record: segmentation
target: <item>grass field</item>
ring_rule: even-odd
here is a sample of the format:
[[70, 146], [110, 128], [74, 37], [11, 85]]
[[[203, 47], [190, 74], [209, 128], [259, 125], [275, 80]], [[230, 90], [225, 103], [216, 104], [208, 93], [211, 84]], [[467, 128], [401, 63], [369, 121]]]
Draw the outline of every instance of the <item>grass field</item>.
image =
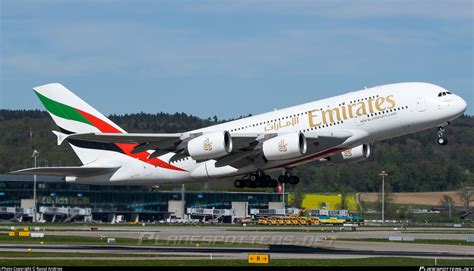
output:
[[[393, 193], [393, 202], [399, 204], [427, 205], [432, 206], [440, 206], [440, 202], [443, 198], [443, 195], [447, 195], [451, 197], [454, 201], [455, 206], [461, 207], [462, 203], [460, 199], [457, 194], [457, 191], [446, 191], [442, 192], [409, 192]], [[378, 200], [379, 193], [361, 193], [361, 200], [369, 202], [377, 202]]]
[[338, 238], [337, 241], [348, 241], [369, 242], [378, 242], [393, 243], [414, 244], [412, 243], [419, 244], [427, 244], [448, 245], [455, 245], [470, 246], [474, 246], [474, 243], [470, 243], [465, 241], [466, 240], [445, 240], [423, 239], [416, 239], [413, 241], [389, 241], [388, 239], [374, 238], [359, 238], [355, 239], [347, 238]]
[[0, 258], [35, 258], [46, 258], [50, 257], [59, 258], [87, 258], [91, 257], [94, 258], [102, 257], [107, 258], [115, 258], [124, 256], [130, 258], [138, 257], [142, 258], [144, 257], [148, 258], [171, 257], [196, 257], [191, 255], [173, 254], [158, 254], [154, 253], [146, 254], [123, 254], [101, 253], [76, 253], [66, 252], [62, 253], [42, 252], [37, 252], [33, 250], [31, 251], [26, 251], [22, 252], [14, 251], [2, 251], [0, 254]]
[[[63, 260], [15, 259], [9, 259], [7, 260], [0, 260], [0, 266], [251, 266], [256, 264], [248, 264], [246, 260], [159, 260], [155, 259], [151, 260], [96, 260], [92, 259], [88, 260], [71, 260], [67, 259]], [[290, 260], [280, 259], [270, 260], [269, 266], [434, 266], [434, 259], [414, 258], [386, 257], [376, 257], [372, 258], [348, 259], [325, 259], [303, 260]], [[437, 266], [474, 266], [474, 260], [466, 259], [437, 259]]]
[[[45, 244], [64, 244], [97, 245], [107, 245], [107, 237], [94, 237], [72, 236], [46, 236], [43, 238], [17, 237], [11, 237], [5, 234], [0, 234], [0, 243], [34, 244], [41, 244], [42, 241]], [[189, 241], [187, 240], [169, 242], [165, 240], [148, 240], [141, 243], [143, 245], [172, 246], [183, 246], [216, 247], [237, 247], [260, 248], [269, 247], [264, 244], [256, 244], [242, 243], [206, 242]], [[115, 245], [139, 245], [138, 239], [124, 238], [116, 238]]]

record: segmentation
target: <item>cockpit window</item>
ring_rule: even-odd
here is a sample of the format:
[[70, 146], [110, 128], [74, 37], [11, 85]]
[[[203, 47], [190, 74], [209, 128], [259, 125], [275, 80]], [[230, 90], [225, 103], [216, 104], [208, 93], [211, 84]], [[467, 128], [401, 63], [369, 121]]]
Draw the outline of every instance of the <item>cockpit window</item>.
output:
[[452, 94], [451, 92], [440, 92], [438, 95], [438, 97], [444, 96]]

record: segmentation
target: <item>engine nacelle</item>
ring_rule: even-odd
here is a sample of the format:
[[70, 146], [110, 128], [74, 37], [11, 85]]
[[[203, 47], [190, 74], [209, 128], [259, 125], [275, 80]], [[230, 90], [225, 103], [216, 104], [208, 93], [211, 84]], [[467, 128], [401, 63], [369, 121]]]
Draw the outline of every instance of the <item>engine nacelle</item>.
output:
[[349, 163], [361, 161], [370, 157], [371, 152], [370, 145], [366, 144], [363, 144], [358, 146], [351, 149], [349, 149], [338, 154], [333, 155], [328, 158], [329, 161], [333, 163]]
[[200, 160], [216, 159], [224, 156], [232, 152], [233, 145], [231, 136], [226, 130], [221, 132], [215, 132], [202, 135], [193, 139], [188, 142], [187, 146], [187, 150], [190, 156], [195, 160], [202, 161]]
[[263, 153], [266, 159], [271, 161], [280, 160], [285, 160], [290, 159], [297, 158], [305, 154], [307, 149], [307, 144], [306, 139], [303, 133], [291, 133], [277, 136], [268, 140], [264, 141], [263, 146]]

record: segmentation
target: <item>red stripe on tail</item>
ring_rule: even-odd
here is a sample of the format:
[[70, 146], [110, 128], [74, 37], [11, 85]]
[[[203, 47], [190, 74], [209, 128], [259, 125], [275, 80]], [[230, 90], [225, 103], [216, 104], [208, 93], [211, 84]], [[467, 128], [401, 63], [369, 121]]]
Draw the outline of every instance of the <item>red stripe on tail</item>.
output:
[[[147, 152], [143, 152], [135, 154], [131, 153], [133, 149], [137, 146], [137, 144], [133, 144], [115, 143], [125, 154], [129, 156], [140, 160], [146, 163], [163, 168], [170, 169], [170, 170], [187, 171], [177, 167], [163, 161], [157, 158], [148, 159], [149, 153]], [[86, 118], [89, 122], [103, 133], [117, 133], [122, 134], [123, 132], [104, 121], [90, 114], [79, 109], [76, 109], [82, 116]]]

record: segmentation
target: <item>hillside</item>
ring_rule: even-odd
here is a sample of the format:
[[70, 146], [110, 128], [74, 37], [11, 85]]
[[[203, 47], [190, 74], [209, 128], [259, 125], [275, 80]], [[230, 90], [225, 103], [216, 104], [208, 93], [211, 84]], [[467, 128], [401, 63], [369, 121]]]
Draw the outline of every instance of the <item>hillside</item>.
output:
[[[295, 172], [301, 177], [300, 189], [309, 192], [332, 191], [353, 191], [372, 192], [379, 191], [381, 181], [377, 173], [383, 169], [390, 174], [386, 181], [394, 192], [413, 192], [455, 190], [463, 182], [474, 183], [474, 117], [464, 116], [447, 128], [448, 146], [439, 146], [436, 142], [436, 128], [407, 136], [375, 143], [372, 150], [372, 157], [365, 161], [354, 164], [319, 167], [309, 164], [298, 167]], [[13, 170], [32, 166], [31, 152], [33, 147], [41, 152], [39, 166], [81, 165], [68, 145], [57, 146], [55, 136], [51, 133], [56, 127], [46, 112], [37, 110], [0, 110], [0, 172], [4, 173]], [[111, 119], [126, 130], [132, 132], [180, 132], [207, 126], [220, 122], [216, 116], [212, 119], [203, 119], [183, 113], [168, 114], [164, 113], [153, 114], [137, 113], [139, 114], [111, 115]], [[230, 181], [223, 184], [210, 183], [209, 185], [227, 189], [233, 187]], [[199, 188], [203, 185], [194, 185]]]

